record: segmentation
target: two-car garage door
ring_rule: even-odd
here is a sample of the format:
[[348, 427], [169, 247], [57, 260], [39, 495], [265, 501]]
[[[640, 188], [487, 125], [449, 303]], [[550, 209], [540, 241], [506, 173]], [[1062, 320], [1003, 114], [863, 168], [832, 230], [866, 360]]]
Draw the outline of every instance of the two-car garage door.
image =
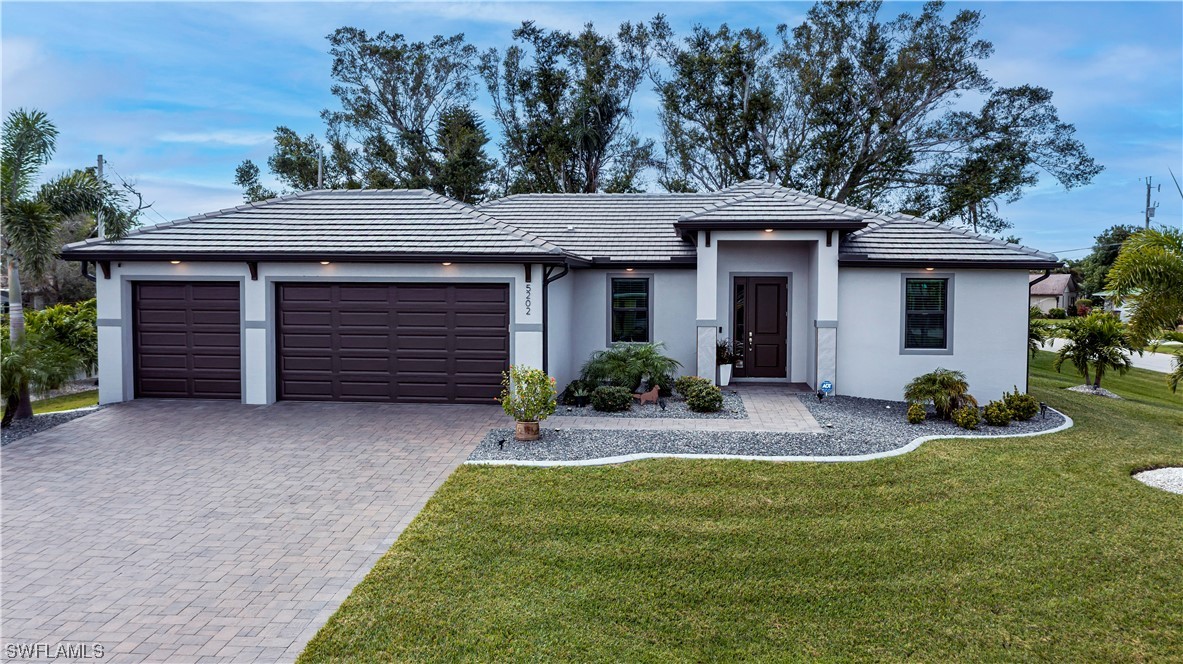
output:
[[[491, 403], [500, 391], [501, 372], [509, 366], [509, 287], [499, 284], [405, 284], [283, 283], [276, 285], [275, 338], [277, 349], [276, 396], [286, 400]], [[238, 282], [137, 282], [133, 288], [135, 375], [136, 397], [239, 399], [241, 394], [241, 320]]]
[[291, 283], [278, 285], [276, 338], [279, 360], [277, 387], [279, 399], [357, 401], [491, 403], [499, 394], [501, 374], [509, 365], [509, 309], [508, 286], [499, 284], [375, 284]]

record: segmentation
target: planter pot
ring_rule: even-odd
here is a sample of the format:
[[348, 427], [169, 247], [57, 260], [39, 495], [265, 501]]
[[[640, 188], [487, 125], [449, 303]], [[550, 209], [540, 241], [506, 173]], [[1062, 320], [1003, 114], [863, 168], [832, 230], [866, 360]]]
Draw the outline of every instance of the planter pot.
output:
[[531, 441], [538, 440], [540, 436], [540, 422], [530, 422], [516, 421], [515, 439], [521, 441]]
[[719, 385], [722, 387], [728, 386], [731, 379], [733, 368], [732, 364], [718, 365], [719, 377]]

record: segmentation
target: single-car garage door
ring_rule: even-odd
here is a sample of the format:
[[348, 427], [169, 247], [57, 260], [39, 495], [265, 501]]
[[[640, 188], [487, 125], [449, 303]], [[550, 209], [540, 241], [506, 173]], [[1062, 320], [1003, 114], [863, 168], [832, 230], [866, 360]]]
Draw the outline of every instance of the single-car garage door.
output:
[[135, 282], [133, 286], [133, 312], [136, 397], [238, 399], [241, 395], [240, 366], [240, 317], [239, 284], [231, 282]]
[[509, 286], [494, 284], [336, 284], [290, 283], [278, 285], [278, 390], [280, 399], [399, 402], [446, 402], [491, 403], [500, 392], [501, 373], [509, 366]]

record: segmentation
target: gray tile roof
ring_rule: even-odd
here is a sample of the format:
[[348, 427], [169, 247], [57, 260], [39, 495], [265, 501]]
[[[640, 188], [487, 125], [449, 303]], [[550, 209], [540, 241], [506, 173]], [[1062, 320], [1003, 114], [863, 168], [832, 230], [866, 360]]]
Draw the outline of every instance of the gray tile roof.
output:
[[724, 226], [729, 222], [757, 221], [764, 222], [823, 221], [858, 222], [870, 213], [845, 209], [836, 209], [818, 206], [819, 199], [795, 190], [760, 181], [748, 181], [726, 191], [735, 193], [700, 211], [680, 217], [679, 222], [717, 222]]
[[617, 262], [692, 261], [696, 251], [676, 227], [677, 223], [711, 223], [725, 228], [729, 223], [774, 222], [790, 226], [795, 221], [869, 224], [843, 238], [839, 249], [844, 264], [867, 262], [967, 261], [987, 266], [1042, 267], [1056, 264], [1056, 256], [906, 215], [883, 215], [759, 181], [748, 181], [718, 192], [678, 194], [527, 194], [505, 197], [474, 208], [424, 190], [316, 190], [143, 228], [116, 242], [91, 240], [66, 246], [62, 256], [75, 260], [105, 257], [235, 255], [358, 256], [427, 256], [468, 255], [513, 260], [533, 255], [559, 261], [565, 254], [583, 260], [605, 259]]
[[219, 253], [305, 253], [311, 256], [336, 254], [418, 254], [429, 255], [470, 254], [507, 256], [562, 255], [560, 248], [482, 214], [471, 207], [425, 190], [316, 190], [138, 229], [116, 243], [94, 239], [69, 245], [63, 253], [72, 258], [115, 251], [132, 256], [138, 253], [214, 254]]
[[673, 225], [680, 217], [701, 211], [730, 197], [725, 191], [706, 194], [645, 193], [641, 194], [521, 194], [498, 199], [480, 206], [478, 210], [544, 239], [583, 259], [606, 258], [622, 261], [664, 261], [672, 259], [691, 259], [696, 255], [693, 244], [683, 239]]
[[1003, 266], [1013, 264], [1017, 267], [1053, 267], [1060, 262], [1055, 255], [1024, 246], [1005, 242], [999, 239], [904, 214], [874, 216], [866, 228], [848, 235], [842, 242], [840, 258], [847, 260], [864, 258], [869, 261], [900, 262], [967, 262]]

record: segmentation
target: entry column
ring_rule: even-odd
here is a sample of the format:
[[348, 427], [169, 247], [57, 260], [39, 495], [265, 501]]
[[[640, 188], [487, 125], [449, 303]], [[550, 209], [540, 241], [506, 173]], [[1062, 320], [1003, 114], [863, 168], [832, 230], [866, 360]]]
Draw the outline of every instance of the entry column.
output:
[[717, 270], [718, 255], [716, 242], [713, 247], [710, 238], [710, 231], [699, 231], [696, 238], [697, 249], [696, 290], [697, 345], [696, 350], [696, 374], [716, 384], [716, 348], [718, 323], [717, 300], [718, 279]]

